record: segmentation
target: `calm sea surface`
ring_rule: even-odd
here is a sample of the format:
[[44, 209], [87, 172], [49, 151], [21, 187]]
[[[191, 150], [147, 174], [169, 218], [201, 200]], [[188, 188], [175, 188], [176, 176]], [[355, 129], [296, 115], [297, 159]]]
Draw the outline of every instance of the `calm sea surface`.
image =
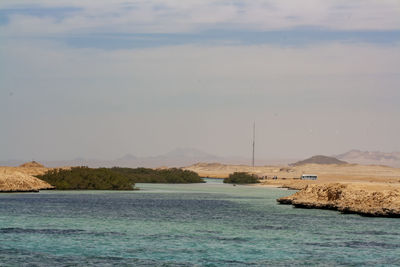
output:
[[298, 209], [276, 203], [275, 199], [293, 192], [280, 189], [225, 185], [209, 179], [207, 184], [174, 185], [156, 184], [137, 184], [143, 190], [130, 192], [100, 191], [44, 191], [39, 193], [9, 194], [0, 194], [0, 266], [194, 266], [263, 266], [268, 265], [279, 266], [300, 265], [347, 266], [368, 265], [381, 266], [400, 265], [400, 220], [387, 218], [368, 218], [355, 215], [344, 215], [334, 211]]

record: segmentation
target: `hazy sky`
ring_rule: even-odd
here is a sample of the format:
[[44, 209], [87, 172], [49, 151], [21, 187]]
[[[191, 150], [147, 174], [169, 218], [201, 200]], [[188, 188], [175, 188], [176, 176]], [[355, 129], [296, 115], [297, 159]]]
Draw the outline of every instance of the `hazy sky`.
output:
[[251, 0], [145, 0], [141, 1], [119, 0], [0, 0], [0, 159], [68, 159], [78, 157], [113, 159], [128, 153], [140, 156], [160, 154], [178, 147], [192, 147], [223, 156], [251, 156], [252, 123], [256, 120], [256, 157], [261, 158], [292, 158], [345, 152], [350, 149], [400, 151], [400, 1], [371, 0], [333, 1], [329, 0], [275, 1]]

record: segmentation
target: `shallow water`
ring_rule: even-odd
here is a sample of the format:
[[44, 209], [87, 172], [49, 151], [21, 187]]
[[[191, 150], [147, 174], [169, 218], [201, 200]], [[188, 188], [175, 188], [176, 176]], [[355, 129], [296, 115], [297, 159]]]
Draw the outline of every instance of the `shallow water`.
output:
[[339, 213], [335, 211], [298, 209], [285, 205], [278, 205], [274, 199], [294, 193], [283, 189], [225, 185], [213, 179], [206, 184], [175, 185], [155, 184], [138, 184], [140, 191], [43, 191], [39, 193], [9, 194], [0, 194], [0, 266], [85, 266], [89, 265], [106, 266], [240, 266], [247, 265], [258, 266], [318, 265], [331, 266], [400, 265], [400, 220], [395, 218], [371, 218]]

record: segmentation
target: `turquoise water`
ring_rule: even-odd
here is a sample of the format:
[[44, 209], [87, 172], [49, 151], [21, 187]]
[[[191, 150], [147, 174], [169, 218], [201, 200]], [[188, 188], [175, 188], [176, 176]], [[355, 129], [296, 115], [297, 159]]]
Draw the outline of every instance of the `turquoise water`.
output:
[[395, 218], [370, 218], [323, 210], [298, 209], [285, 205], [278, 205], [274, 199], [293, 193], [282, 189], [226, 185], [210, 179], [206, 184], [175, 185], [155, 184], [137, 184], [143, 190], [130, 192], [102, 191], [43, 191], [39, 193], [11, 194], [0, 194], [0, 266], [194, 266], [263, 266], [267, 265], [280, 266], [299, 265], [358, 266], [372, 265], [377, 266], [400, 265], [400, 220]]

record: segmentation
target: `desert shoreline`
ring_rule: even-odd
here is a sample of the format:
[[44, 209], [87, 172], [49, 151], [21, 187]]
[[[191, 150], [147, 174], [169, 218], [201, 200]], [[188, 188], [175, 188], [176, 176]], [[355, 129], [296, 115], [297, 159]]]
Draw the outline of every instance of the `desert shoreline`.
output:
[[[299, 166], [257, 166], [253, 167], [244, 165], [227, 165], [216, 163], [207, 164], [205, 163], [200, 163], [184, 168], [197, 172], [202, 176], [210, 176], [223, 178], [227, 177], [231, 173], [236, 171], [252, 173], [260, 177], [264, 177], [257, 186], [263, 187], [263, 186], [283, 188], [290, 190], [296, 190], [296, 192], [285, 197], [276, 200], [281, 204], [290, 204], [297, 208], [307, 208], [330, 209], [336, 210], [345, 213], [354, 213], [365, 216], [400, 217], [400, 168], [396, 168], [379, 165], [333, 164], [307, 164]], [[300, 177], [303, 173], [314, 174], [318, 176], [318, 180], [301, 180]], [[276, 179], [272, 179], [275, 175]]]
[[[300, 166], [257, 166], [253, 167], [244, 165], [228, 165], [216, 163], [199, 163], [181, 169], [192, 171], [205, 178], [222, 179], [234, 172], [247, 172], [260, 177], [260, 183], [251, 186], [270, 188], [285, 188], [289, 190], [297, 190], [292, 195], [290, 191], [287, 196], [276, 200], [281, 204], [290, 204], [298, 208], [308, 208], [331, 209], [346, 213], [355, 213], [366, 216], [400, 217], [400, 168], [395, 168], [377, 165], [337, 164], [307, 164]], [[36, 163], [31, 163], [18, 167], [0, 167], [0, 192], [5, 193], [28, 192], [37, 192], [41, 190], [55, 189], [51, 185], [35, 177], [52, 169]], [[303, 173], [314, 174], [318, 176], [317, 180], [303, 180], [299, 178]]]

